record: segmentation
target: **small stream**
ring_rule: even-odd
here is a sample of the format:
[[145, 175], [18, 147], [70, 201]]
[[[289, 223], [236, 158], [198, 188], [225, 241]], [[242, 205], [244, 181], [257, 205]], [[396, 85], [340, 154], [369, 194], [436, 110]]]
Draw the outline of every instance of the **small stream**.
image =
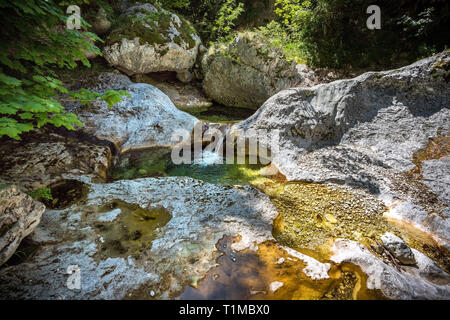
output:
[[[195, 159], [189, 164], [174, 165], [171, 160], [171, 148], [150, 148], [150, 149], [128, 152], [120, 155], [110, 173], [111, 180], [132, 179], [150, 177], [163, 177], [178, 176], [189, 177], [211, 183], [215, 184], [236, 185], [247, 185], [252, 181], [260, 177], [260, 169], [265, 166], [261, 164], [249, 164], [248, 157], [245, 164], [226, 164], [224, 159], [216, 153], [204, 151], [200, 159]], [[223, 164], [217, 164], [217, 160], [223, 162]]]
[[[276, 241], [260, 244], [258, 251], [245, 250], [241, 252], [232, 252], [229, 248], [235, 239], [229, 238], [222, 239], [217, 245], [217, 249], [221, 254], [217, 261], [219, 266], [212, 269], [196, 287], [189, 286], [176, 298], [181, 299], [383, 299], [381, 292], [365, 288], [366, 275], [356, 266], [351, 264], [339, 265], [333, 264], [329, 272], [330, 279], [318, 281], [310, 279], [300, 271], [306, 266], [300, 261], [293, 259], [280, 248], [281, 244], [313, 257], [323, 263], [330, 262], [330, 240], [337, 238], [344, 238], [360, 242], [369, 248], [375, 239], [388, 231], [403, 234], [407, 242], [424, 251], [422, 247], [433, 245], [433, 252], [438, 252], [437, 247], [431, 242], [415, 243], [413, 238], [406, 235], [402, 226], [397, 228], [383, 216], [387, 209], [376, 197], [362, 196], [338, 187], [299, 182], [286, 182], [278, 176], [263, 176], [260, 170], [266, 166], [259, 164], [249, 164], [248, 157], [244, 164], [217, 164], [217, 160], [223, 160], [219, 154], [203, 151], [201, 158], [193, 160], [190, 164], [175, 165], [171, 162], [171, 148], [150, 148], [120, 154], [110, 172], [110, 178], [114, 180], [156, 177], [185, 176], [215, 184], [232, 185], [250, 185], [268, 194], [280, 214], [274, 222], [273, 234]], [[285, 262], [281, 264], [276, 262], [281, 256]], [[440, 265], [445, 265], [446, 261], [441, 261]]]
[[[238, 252], [231, 251], [231, 246], [239, 237], [224, 237], [216, 245], [219, 256], [216, 267], [212, 268], [196, 285], [189, 285], [173, 298], [184, 299], [384, 299], [379, 290], [369, 290], [366, 285], [367, 276], [355, 264], [335, 264], [330, 261], [330, 245], [333, 239], [342, 238], [357, 241], [370, 248], [374, 241], [387, 231], [402, 235], [407, 244], [425, 253], [445, 269], [449, 269], [448, 255], [432, 240], [424, 236], [420, 240], [417, 229], [407, 231], [404, 225], [396, 225], [385, 218], [384, 214], [388, 208], [374, 196], [359, 194], [341, 187], [302, 182], [287, 182], [282, 175], [266, 176], [261, 173], [267, 165], [250, 163], [247, 157], [244, 164], [226, 164], [221, 155], [207, 151], [202, 151], [202, 157], [187, 164], [175, 165], [171, 160], [172, 149], [163, 146], [126, 152], [119, 155], [108, 172], [108, 182], [152, 177], [188, 177], [214, 184], [243, 186], [250, 185], [268, 195], [279, 214], [273, 223], [273, 240], [258, 245], [258, 251], [248, 249]], [[125, 257], [131, 254], [137, 254], [149, 247], [157, 235], [155, 231], [169, 222], [172, 216], [163, 208], [145, 210], [133, 204], [115, 200], [99, 208], [103, 220], [94, 225], [105, 243], [101, 245], [100, 257]], [[63, 209], [85, 198], [89, 192], [84, 184], [74, 180], [64, 180], [50, 186], [54, 199], [46, 203], [48, 208]], [[282, 247], [291, 248], [321, 262], [331, 264], [328, 279], [312, 280], [301, 271], [307, 266], [304, 262], [289, 255]], [[37, 249], [31, 244], [23, 243], [15, 260], [11, 260], [9, 265], [21, 263]], [[148, 299], [148, 288], [131, 297], [138, 299]], [[119, 222], [108, 218], [122, 211]]]
[[[324, 241], [330, 235], [323, 231], [321, 223], [317, 222], [316, 214], [297, 205], [295, 197], [283, 191], [287, 185], [279, 176], [263, 176], [260, 170], [266, 166], [259, 164], [249, 164], [248, 157], [243, 164], [216, 164], [218, 160], [223, 160], [220, 155], [204, 150], [201, 158], [193, 160], [191, 164], [174, 165], [171, 161], [171, 148], [152, 148], [121, 154], [110, 172], [111, 179], [115, 180], [151, 177], [186, 176], [214, 184], [233, 185], [251, 185], [270, 195], [275, 206], [281, 214], [274, 222], [274, 236], [277, 240], [258, 245], [259, 249], [255, 252], [248, 249], [238, 253], [231, 250], [231, 244], [237, 240], [228, 236], [217, 243], [217, 250], [221, 255], [217, 260], [218, 266], [210, 270], [196, 286], [188, 285], [176, 299], [383, 299], [382, 295], [379, 291], [368, 290], [365, 286], [366, 275], [357, 267], [350, 264], [333, 266], [329, 273], [330, 279], [312, 280], [300, 271], [306, 266], [303, 262], [291, 256], [279, 246], [286, 245], [302, 251], [302, 245], [312, 236], [304, 232], [310, 225], [318, 224], [315, 237]], [[301, 190], [306, 193], [306, 197], [320, 196], [327, 205], [331, 198], [330, 191], [306, 187]], [[292, 227], [285, 228], [283, 219], [290, 223], [292, 214], [301, 214], [306, 218], [301, 223], [309, 226], [304, 228], [294, 222]], [[315, 248], [304, 253], [313, 256], [320, 261], [327, 262], [330, 256]], [[147, 297], [145, 290], [136, 294], [135, 298]], [[356, 224], [350, 223], [349, 228], [352, 233]], [[338, 194], [333, 195], [333, 200], [339, 199], [342, 195]], [[291, 238], [303, 240], [300, 242], [293, 242]], [[325, 223], [325, 228], [331, 227]], [[285, 207], [293, 209], [287, 211]], [[317, 206], [319, 202], [313, 202]]]

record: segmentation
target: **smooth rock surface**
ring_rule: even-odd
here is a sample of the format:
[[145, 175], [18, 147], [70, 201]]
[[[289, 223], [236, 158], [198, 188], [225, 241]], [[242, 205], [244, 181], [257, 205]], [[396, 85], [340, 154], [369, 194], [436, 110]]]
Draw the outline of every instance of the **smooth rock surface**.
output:
[[81, 130], [86, 133], [94, 136], [99, 139], [110, 141], [122, 152], [126, 150], [156, 146], [171, 146], [180, 141], [171, 141], [173, 132], [178, 129], [184, 129], [190, 132], [198, 121], [195, 117], [179, 110], [175, 106], [165, 94], [155, 87], [148, 84], [131, 82], [127, 76], [114, 73], [104, 73], [99, 76], [97, 85], [93, 90], [101, 93], [110, 89], [127, 91], [132, 97], [125, 97], [110, 109], [104, 101], [94, 101], [90, 107], [74, 105], [68, 108], [75, 113], [84, 124]]
[[430, 137], [450, 131], [450, 112], [448, 103], [450, 98], [450, 86], [443, 78], [432, 76], [435, 72], [434, 65], [440, 61], [450, 62], [450, 53], [444, 53], [421, 60], [412, 65], [396, 70], [377, 73], [370, 72], [353, 79], [337, 81], [308, 88], [297, 88], [285, 90], [270, 98], [253, 116], [236, 126], [239, 129], [251, 129], [267, 128], [280, 130], [282, 150], [294, 146], [296, 150], [312, 151], [325, 146], [341, 145], [355, 146], [369, 149], [387, 165], [402, 171], [413, 168], [412, 159], [414, 152], [424, 146]]
[[42, 215], [45, 210], [45, 206], [41, 203], [34, 200], [28, 195], [22, 191], [15, 185], [4, 185], [0, 180], [0, 266], [6, 262], [14, 253], [18, 247], [21, 241], [33, 231], [39, 223]]
[[183, 110], [187, 110], [207, 108], [212, 106], [213, 104], [211, 100], [207, 98], [200, 88], [197, 87], [193, 84], [185, 84], [175, 81], [166, 81], [162, 80], [146, 75], [137, 75], [132, 78], [135, 82], [151, 84], [159, 89], [167, 95], [177, 108]]
[[[369, 72], [350, 80], [341, 80], [308, 88], [297, 88], [285, 90], [272, 97], [250, 118], [234, 126], [231, 130], [238, 136], [240, 131], [265, 129], [272, 133], [279, 132], [279, 143], [274, 143], [269, 139], [270, 135], [261, 137], [260, 142], [274, 150], [273, 163], [289, 180], [344, 184], [359, 188], [364, 188], [379, 196], [390, 209], [389, 215], [414, 223], [437, 236], [445, 246], [450, 243], [450, 230], [448, 205], [435, 199], [431, 191], [420, 181], [408, 177], [404, 172], [415, 168], [413, 161], [414, 153], [426, 147], [430, 138], [450, 134], [450, 85], [446, 80], [445, 66], [450, 64], [450, 53], [446, 51], [399, 69], [377, 73]], [[425, 176], [437, 181], [444, 181], [441, 168], [433, 176], [428, 173], [425, 165]], [[433, 184], [442, 190], [444, 183], [438, 182]], [[428, 180], [427, 185], [432, 185]]]

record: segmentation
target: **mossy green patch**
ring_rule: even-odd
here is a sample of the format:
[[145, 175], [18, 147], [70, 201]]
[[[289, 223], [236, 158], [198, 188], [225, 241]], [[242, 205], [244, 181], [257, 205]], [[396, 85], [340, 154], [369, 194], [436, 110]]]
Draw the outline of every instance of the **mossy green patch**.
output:
[[124, 16], [117, 21], [106, 41], [106, 45], [111, 45], [115, 43], [120, 43], [123, 38], [131, 40], [138, 38], [141, 45], [147, 44], [152, 45], [163, 45], [172, 41], [179, 45], [187, 44], [187, 49], [193, 49], [196, 45], [196, 41], [194, 37], [196, 33], [195, 29], [189, 22], [180, 17], [179, 23], [173, 14], [167, 11], [163, 10], [151, 12], [141, 9], [136, 9], [135, 13]]
[[33, 198], [37, 200], [43, 199], [48, 200], [52, 200], [53, 198], [51, 192], [52, 191], [48, 188], [39, 188], [29, 193], [29, 195]]

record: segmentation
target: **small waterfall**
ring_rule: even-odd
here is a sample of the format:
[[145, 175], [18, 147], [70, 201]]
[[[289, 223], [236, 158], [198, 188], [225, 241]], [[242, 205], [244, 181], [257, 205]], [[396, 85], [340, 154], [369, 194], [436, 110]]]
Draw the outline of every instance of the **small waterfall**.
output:
[[227, 124], [214, 124], [209, 123], [207, 130], [204, 131], [210, 134], [209, 138], [213, 138], [213, 142], [204, 149], [202, 151], [201, 155], [195, 156], [193, 163], [199, 165], [205, 166], [217, 164], [223, 164], [225, 160], [224, 157], [226, 145], [227, 134], [231, 128], [231, 125]]
[[223, 162], [223, 156], [214, 151], [206, 151], [206, 150], [202, 152], [202, 157], [194, 160], [193, 164], [198, 165], [203, 167], [218, 164], [222, 164]]

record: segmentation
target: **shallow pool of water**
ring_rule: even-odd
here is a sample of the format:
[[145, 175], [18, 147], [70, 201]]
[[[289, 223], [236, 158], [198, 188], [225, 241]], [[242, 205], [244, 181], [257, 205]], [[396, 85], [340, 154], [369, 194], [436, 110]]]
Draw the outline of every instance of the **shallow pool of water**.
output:
[[189, 164], [176, 165], [171, 162], [171, 149], [167, 148], [152, 148], [148, 149], [128, 152], [121, 155], [110, 172], [111, 180], [132, 179], [147, 177], [154, 177], [177, 176], [189, 177], [215, 184], [238, 185], [245, 185], [249, 184], [260, 177], [260, 169], [265, 166], [262, 164], [249, 164], [248, 157], [245, 164], [219, 164], [215, 163], [222, 158], [214, 153], [208, 152], [204, 152], [202, 158], [194, 160]]
[[170, 221], [171, 217], [170, 213], [165, 208], [158, 208], [144, 209], [137, 205], [118, 200], [115, 200], [99, 208], [98, 212], [101, 214], [95, 227], [103, 239], [99, 242], [101, 258], [116, 257], [126, 257], [133, 254], [138, 254], [150, 247], [152, 242], [157, 236], [157, 230], [165, 225]]
[[228, 299], [239, 300], [243, 299], [274, 300], [301, 300], [334, 299], [341, 300], [364, 299], [380, 299], [384, 298], [380, 292], [375, 290], [368, 290], [365, 285], [366, 277], [358, 267], [350, 264], [332, 265], [328, 279], [314, 280], [305, 275], [302, 270], [306, 267], [305, 263], [296, 258], [291, 256], [274, 241], [269, 241], [258, 245], [258, 251], [248, 249], [235, 253], [231, 248], [232, 243], [238, 240], [226, 236], [217, 243], [217, 248], [221, 255], [217, 260], [218, 266], [210, 270], [204, 278], [195, 286], [189, 286], [176, 298], [190, 300], [194, 299], [203, 300]]

